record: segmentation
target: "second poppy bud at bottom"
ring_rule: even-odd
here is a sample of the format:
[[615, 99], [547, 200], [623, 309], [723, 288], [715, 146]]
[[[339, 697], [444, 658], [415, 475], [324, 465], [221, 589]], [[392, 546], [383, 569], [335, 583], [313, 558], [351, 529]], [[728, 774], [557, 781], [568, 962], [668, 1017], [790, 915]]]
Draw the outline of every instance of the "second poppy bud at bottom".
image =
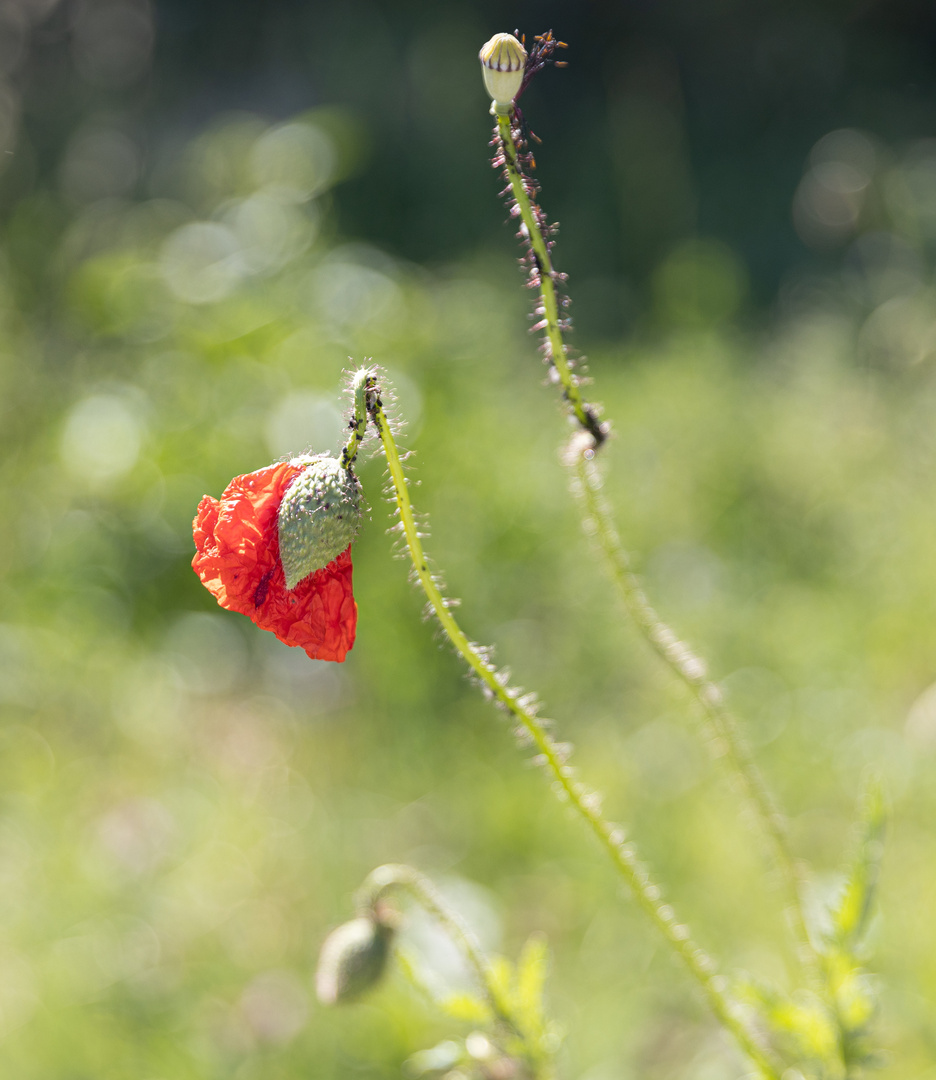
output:
[[343, 924], [330, 933], [322, 945], [315, 979], [317, 997], [322, 1004], [329, 1005], [351, 1002], [378, 984], [384, 973], [389, 955], [394, 929], [390, 923], [378, 920], [373, 914], [367, 914]]

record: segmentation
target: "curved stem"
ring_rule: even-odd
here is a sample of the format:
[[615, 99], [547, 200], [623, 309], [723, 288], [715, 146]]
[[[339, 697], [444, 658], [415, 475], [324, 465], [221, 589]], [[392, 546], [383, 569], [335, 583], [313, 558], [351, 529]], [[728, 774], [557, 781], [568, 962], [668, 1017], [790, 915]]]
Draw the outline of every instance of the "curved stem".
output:
[[404, 888], [446, 931], [461, 951], [472, 968], [494, 1015], [522, 1038], [522, 1033], [500, 997], [490, 964], [473, 932], [457, 911], [447, 907], [438, 892], [427, 878], [411, 867], [403, 864], [387, 864], [372, 871], [362, 886], [359, 895], [363, 904], [370, 907], [393, 888]]
[[368, 417], [366, 405], [366, 395], [367, 379], [373, 369], [369, 367], [357, 369], [352, 375], [349, 388], [353, 397], [352, 413], [347, 425], [350, 431], [349, 439], [342, 451], [341, 462], [343, 468], [350, 469], [356, 459], [360, 447], [364, 440], [367, 430]]
[[772, 849], [774, 859], [782, 873], [793, 931], [798, 945], [798, 958], [815, 984], [821, 979], [817, 955], [810, 939], [802, 905], [803, 884], [799, 867], [790, 847], [785, 818], [777, 806], [749, 749], [725, 703], [719, 687], [708, 677], [704, 661], [693, 653], [660, 618], [648, 600], [631, 570], [627, 553], [620, 541], [602, 492], [597, 467], [587, 454], [571, 449], [576, 479], [575, 489], [593, 526], [593, 533], [604, 555], [624, 606], [644, 638], [657, 654], [688, 688], [703, 710], [715, 736], [714, 755], [726, 757], [746, 799], [755, 809]]
[[551, 738], [524, 696], [508, 686], [506, 678], [494, 668], [481, 649], [470, 641], [459, 626], [430, 571], [417, 528], [400, 456], [379, 396], [374, 374], [369, 379], [368, 413], [382, 441], [402, 531], [417, 578], [445, 634], [489, 695], [505, 710], [515, 717], [538, 751], [539, 761], [554, 779], [553, 790], [562, 801], [568, 801], [582, 817], [643, 910], [702, 991], [716, 1017], [765, 1080], [779, 1080], [779, 1073], [724, 993], [714, 972], [714, 964], [704, 951], [691, 940], [687, 927], [679, 923], [671, 907], [659, 904], [660, 891], [638, 859], [634, 846], [626, 841], [623, 831], [606, 820], [600, 811], [600, 799], [575, 780], [564, 749]]
[[724, 756], [763, 830], [783, 879], [799, 961], [815, 986], [820, 982], [820, 965], [808, 932], [804, 911], [802, 875], [790, 847], [785, 818], [777, 806], [715, 683], [707, 677], [703, 661], [692, 653], [662, 621], [650, 605], [629, 568], [627, 554], [620, 542], [610, 513], [599, 493], [600, 483], [592, 460], [604, 437], [597, 439], [589, 420], [595, 421], [593, 411], [583, 402], [576, 377], [568, 366], [559, 317], [553, 267], [541, 224], [542, 212], [534, 210], [526, 179], [520, 169], [511, 118], [499, 115], [497, 120], [504, 161], [514, 198], [539, 269], [539, 282], [549, 350], [572, 413], [588, 437], [587, 446], [573, 439], [574, 467], [586, 512], [594, 523], [596, 536], [626, 610], [652, 648], [691, 691], [702, 707], [717, 737], [716, 756]]
[[370, 873], [358, 893], [360, 907], [372, 908], [386, 894], [396, 888], [406, 890], [420, 906], [437, 921], [460, 950], [473, 970], [494, 1017], [507, 1028], [517, 1042], [528, 1067], [530, 1080], [552, 1080], [553, 1071], [551, 1062], [540, 1046], [525, 1032], [521, 1023], [514, 1017], [509, 1003], [504, 1001], [492, 966], [473, 932], [458, 911], [448, 906], [430, 880], [410, 866], [403, 864], [385, 864]]

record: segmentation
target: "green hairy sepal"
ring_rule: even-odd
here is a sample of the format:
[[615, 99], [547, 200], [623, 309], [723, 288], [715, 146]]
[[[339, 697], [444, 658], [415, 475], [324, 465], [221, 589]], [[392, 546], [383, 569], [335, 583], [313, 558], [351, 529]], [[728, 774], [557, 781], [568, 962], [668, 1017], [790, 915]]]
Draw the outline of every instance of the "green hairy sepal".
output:
[[305, 456], [294, 459], [289, 463], [304, 467], [289, 486], [280, 505], [278, 523], [280, 556], [284, 570], [287, 589], [293, 589], [309, 575], [329, 564], [349, 546], [357, 534], [363, 508], [359, 481], [350, 468], [344, 468], [339, 460], [327, 455], [310, 457]]

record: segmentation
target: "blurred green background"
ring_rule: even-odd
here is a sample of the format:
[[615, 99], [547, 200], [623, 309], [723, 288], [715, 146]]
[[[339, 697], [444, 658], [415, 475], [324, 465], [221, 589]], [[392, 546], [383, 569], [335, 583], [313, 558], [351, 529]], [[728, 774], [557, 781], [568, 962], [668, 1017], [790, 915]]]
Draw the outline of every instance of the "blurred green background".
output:
[[[791, 817], [797, 849], [813, 864], [816, 903], [836, 889], [861, 781], [871, 767], [884, 776], [893, 806], [872, 968], [882, 974], [883, 1077], [936, 1078], [936, 784], [936, 64], [936, 12], [930, 3], [782, 2], [254, 3], [249, 0], [3, 0], [0, 6], [0, 337], [3, 422], [0, 667], [0, 1062], [18, 1080], [396, 1077], [412, 1052], [459, 1033], [397, 976], [363, 1005], [329, 1013], [313, 1002], [310, 977], [322, 936], [350, 915], [350, 893], [377, 863], [406, 860], [432, 875], [492, 948], [514, 954], [531, 930], [545, 930], [554, 953], [549, 1005], [566, 1031], [562, 1075], [592, 1080], [738, 1077], [744, 1068], [596, 851], [439, 640], [393, 548], [378, 456], [361, 468], [371, 516], [354, 550], [359, 640], [344, 666], [315, 663], [215, 605], [191, 571], [191, 519], [200, 497], [284, 454], [334, 448], [340, 436], [342, 371], [370, 356], [390, 370], [436, 558], [468, 630], [543, 698], [614, 819], [625, 822], [699, 940], [733, 968], [787, 980], [778, 893], [724, 775], [707, 760], [691, 707], [624, 622], [570, 500], [556, 450], [566, 431], [527, 331], [529, 306], [487, 156], [490, 122], [475, 55], [494, 31], [553, 29], [570, 44], [568, 69], [543, 73], [526, 98], [548, 214], [562, 223], [556, 262], [570, 272], [577, 336], [616, 434], [606, 451], [607, 485], [625, 540], [664, 616], [710, 659]], [[438, 989], [466, 978], [416, 915], [404, 933]]]

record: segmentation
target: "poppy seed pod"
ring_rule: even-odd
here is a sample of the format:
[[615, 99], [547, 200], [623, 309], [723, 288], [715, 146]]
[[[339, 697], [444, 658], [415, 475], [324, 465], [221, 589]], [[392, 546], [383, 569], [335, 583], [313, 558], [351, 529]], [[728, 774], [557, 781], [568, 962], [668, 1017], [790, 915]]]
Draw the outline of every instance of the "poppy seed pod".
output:
[[360, 486], [356, 477], [335, 458], [328, 456], [294, 458], [290, 464], [302, 467], [285, 492], [278, 513], [279, 548], [287, 589], [292, 590], [305, 578], [329, 564], [350, 545], [356, 536], [362, 511]]
[[384, 972], [389, 955], [393, 927], [367, 914], [343, 924], [330, 933], [322, 945], [315, 980], [317, 997], [323, 1005], [343, 1004], [354, 1000], [379, 982]]
[[482, 48], [479, 54], [485, 87], [493, 100], [492, 112], [504, 114], [509, 113], [522, 84], [527, 55], [525, 48], [515, 36], [507, 33], [501, 33], [493, 36]]

